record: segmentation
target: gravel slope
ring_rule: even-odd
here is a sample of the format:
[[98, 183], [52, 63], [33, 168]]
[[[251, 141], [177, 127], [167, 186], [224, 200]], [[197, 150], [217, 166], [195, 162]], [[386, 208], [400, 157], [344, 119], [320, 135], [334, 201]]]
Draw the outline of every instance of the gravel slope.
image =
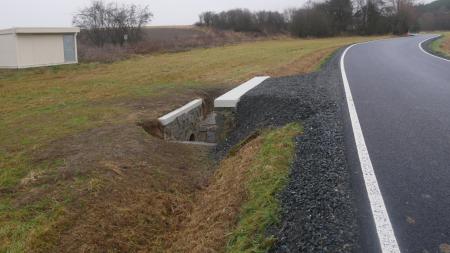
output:
[[238, 124], [236, 129], [230, 135], [227, 141], [218, 146], [221, 154], [257, 129], [272, 126], [282, 126], [293, 121], [301, 121], [305, 129], [304, 135], [297, 137], [296, 159], [293, 165], [288, 186], [280, 195], [282, 210], [282, 218], [280, 226], [271, 228], [268, 232], [279, 239], [271, 252], [349, 252], [357, 250], [358, 229], [350, 187], [350, 174], [347, 168], [344, 149], [342, 108], [346, 108], [343, 98], [341, 78], [339, 67], [340, 50], [323, 67], [321, 71], [312, 74], [269, 79], [259, 86], [246, 94], [239, 103], [237, 112]]

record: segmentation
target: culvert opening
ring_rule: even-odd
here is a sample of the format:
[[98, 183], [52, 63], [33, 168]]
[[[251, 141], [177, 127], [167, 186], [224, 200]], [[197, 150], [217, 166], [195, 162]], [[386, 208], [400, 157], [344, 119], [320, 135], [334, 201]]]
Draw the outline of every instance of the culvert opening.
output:
[[190, 138], [189, 136], [189, 141], [193, 142], [196, 141], [195, 135], [193, 134], [191, 134]]

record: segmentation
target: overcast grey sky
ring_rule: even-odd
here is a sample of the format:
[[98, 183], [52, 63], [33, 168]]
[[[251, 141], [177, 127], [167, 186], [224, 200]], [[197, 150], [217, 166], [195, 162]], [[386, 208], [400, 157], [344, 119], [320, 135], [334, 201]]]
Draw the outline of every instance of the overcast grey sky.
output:
[[[154, 19], [150, 25], [179, 25], [192, 24], [196, 22], [200, 13], [207, 10], [218, 11], [234, 8], [247, 8], [253, 10], [277, 10], [281, 11], [287, 8], [294, 7], [299, 7], [307, 0], [127, 0], [111, 0], [120, 3], [134, 3], [144, 5], [149, 5], [154, 15]], [[72, 16], [79, 9], [89, 4], [92, 0], [0, 0], [0, 28], [5, 28], [23, 26], [67, 26], [71, 25]]]

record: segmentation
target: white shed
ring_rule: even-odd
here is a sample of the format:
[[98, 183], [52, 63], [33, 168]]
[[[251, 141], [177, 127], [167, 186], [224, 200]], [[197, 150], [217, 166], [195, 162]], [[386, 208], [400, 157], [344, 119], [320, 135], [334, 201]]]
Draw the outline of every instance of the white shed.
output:
[[77, 43], [76, 36], [80, 29], [72, 26], [71, 28], [16, 28], [0, 30], [0, 68], [14, 68], [12, 69], [67, 64], [78, 63], [77, 50]]

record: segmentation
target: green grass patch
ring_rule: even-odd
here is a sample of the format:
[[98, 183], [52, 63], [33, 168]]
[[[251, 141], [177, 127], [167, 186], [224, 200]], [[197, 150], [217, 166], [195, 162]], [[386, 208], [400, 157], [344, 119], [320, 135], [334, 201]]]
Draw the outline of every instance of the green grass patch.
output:
[[448, 59], [450, 59], [450, 32], [443, 32], [441, 37], [440, 38], [433, 41], [430, 45], [430, 47], [431, 51], [438, 55]]
[[[30, 241], [30, 234], [33, 234], [33, 237], [37, 236], [49, 227], [64, 211], [64, 203], [59, 202], [52, 199], [44, 198], [32, 204], [17, 208], [13, 207], [7, 198], [3, 198], [0, 202], [0, 220], [3, 224], [0, 228], [0, 252], [26, 252], [30, 250], [27, 248]], [[6, 217], [3, 215], [8, 214]]]
[[238, 224], [232, 235], [227, 247], [227, 252], [250, 252], [254, 253], [261, 252], [267, 252], [274, 243], [275, 238], [265, 236], [265, 232], [268, 227], [279, 222], [280, 204], [277, 198], [277, 194], [284, 188], [287, 183], [291, 164], [294, 157], [295, 145], [294, 137], [302, 133], [303, 129], [299, 124], [290, 124], [282, 128], [268, 131], [266, 131], [262, 134], [263, 142], [262, 146], [257, 155], [256, 163], [249, 168], [250, 178], [248, 186], [248, 201], [243, 205]]
[[431, 50], [436, 53], [436, 52], [440, 52], [441, 50], [441, 45], [444, 39], [443, 37], [438, 38], [440, 39], [435, 39], [430, 45]]

